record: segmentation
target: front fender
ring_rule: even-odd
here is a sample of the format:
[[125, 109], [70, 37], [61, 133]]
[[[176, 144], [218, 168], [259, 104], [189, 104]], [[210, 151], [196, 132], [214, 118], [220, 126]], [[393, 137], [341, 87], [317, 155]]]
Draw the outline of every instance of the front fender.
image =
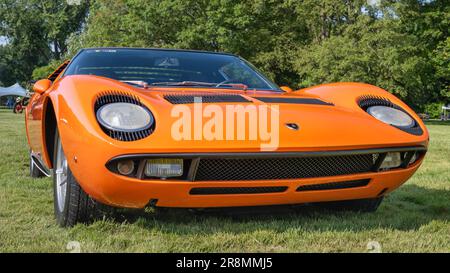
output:
[[295, 94], [306, 94], [318, 96], [333, 103], [338, 106], [340, 106], [354, 110], [364, 111], [358, 107], [357, 102], [358, 98], [365, 95], [379, 96], [388, 99], [393, 103], [399, 106], [414, 118], [422, 129], [427, 137], [428, 139], [428, 132], [425, 125], [418, 115], [406, 104], [394, 95], [391, 93], [383, 89], [373, 85], [363, 83], [345, 82], [336, 83], [324, 84], [294, 91]]

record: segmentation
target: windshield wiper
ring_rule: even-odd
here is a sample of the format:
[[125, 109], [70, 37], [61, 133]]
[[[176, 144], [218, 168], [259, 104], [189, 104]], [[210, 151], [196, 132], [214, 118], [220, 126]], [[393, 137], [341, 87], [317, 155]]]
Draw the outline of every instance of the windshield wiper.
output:
[[149, 84], [148, 83], [144, 81], [140, 81], [126, 80], [121, 80], [121, 82], [127, 83], [132, 85], [141, 86], [144, 88], [148, 88], [149, 86]]
[[159, 82], [151, 83], [152, 87], [154, 85], [176, 86], [200, 86], [215, 87], [219, 88], [221, 86], [227, 86], [244, 89], [245, 90], [248, 88], [247, 85], [243, 84], [223, 83], [214, 83], [206, 82], [188, 81], [184, 81], [180, 82]]
[[213, 83], [204, 82], [188, 81], [183, 81], [181, 82], [155, 82], [150, 84], [153, 85], [157, 85], [174, 86], [214, 86], [217, 84]]

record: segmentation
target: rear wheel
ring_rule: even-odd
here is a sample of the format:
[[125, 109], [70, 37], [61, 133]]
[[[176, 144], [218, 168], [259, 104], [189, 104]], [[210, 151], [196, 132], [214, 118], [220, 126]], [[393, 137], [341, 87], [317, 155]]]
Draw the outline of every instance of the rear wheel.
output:
[[17, 102], [16, 102], [13, 107], [13, 113], [17, 113], [15, 114], [19, 113], [20, 109], [20, 107]]
[[377, 210], [381, 203], [383, 199], [383, 197], [377, 197], [379, 198], [365, 199], [347, 200], [343, 201], [339, 201], [320, 203], [319, 206], [332, 210], [345, 211], [365, 212], [367, 213], [374, 212]]
[[80, 186], [73, 175], [68, 165], [67, 160], [62, 147], [58, 131], [55, 133], [55, 140], [53, 166], [54, 209], [56, 221], [61, 227], [73, 226], [79, 223], [88, 223], [101, 216], [106, 212], [106, 206], [99, 204], [89, 197]]

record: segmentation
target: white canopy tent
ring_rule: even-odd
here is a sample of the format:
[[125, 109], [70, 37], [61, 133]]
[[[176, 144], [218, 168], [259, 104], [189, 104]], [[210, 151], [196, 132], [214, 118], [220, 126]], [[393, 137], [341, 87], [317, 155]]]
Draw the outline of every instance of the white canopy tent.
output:
[[19, 96], [24, 97], [27, 95], [27, 91], [17, 83], [9, 87], [0, 87], [0, 97], [5, 96]]
[[442, 115], [441, 119], [443, 120], [447, 120], [448, 118], [447, 110], [449, 113], [450, 111], [450, 105], [446, 105], [448, 106], [442, 106]]

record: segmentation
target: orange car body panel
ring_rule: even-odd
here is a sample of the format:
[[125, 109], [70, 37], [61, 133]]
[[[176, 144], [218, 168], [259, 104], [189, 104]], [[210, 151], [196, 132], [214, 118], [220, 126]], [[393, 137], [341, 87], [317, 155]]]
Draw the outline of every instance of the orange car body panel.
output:
[[[235, 181], [231, 183], [226, 181], [206, 181], [198, 182], [165, 180], [143, 180], [118, 175], [108, 170], [104, 165], [114, 157], [130, 154], [227, 153], [259, 152], [261, 141], [222, 140], [206, 141], [174, 141], [171, 136], [171, 127], [177, 118], [171, 116], [172, 104], [163, 98], [164, 94], [173, 93], [195, 94], [199, 92], [226, 93], [238, 93], [257, 104], [265, 104], [252, 98], [264, 95], [264, 96], [308, 98], [318, 98], [335, 106], [284, 104], [279, 104], [279, 147], [273, 152], [291, 152], [330, 151], [415, 146], [427, 147], [429, 138], [426, 128], [418, 116], [406, 105], [392, 94], [372, 85], [357, 83], [343, 83], [327, 84], [287, 93], [249, 90], [245, 91], [240, 90], [175, 87], [142, 89], [104, 77], [80, 75], [60, 77], [47, 92], [41, 95], [33, 95], [27, 110], [27, 134], [31, 149], [42, 157], [42, 161], [51, 169], [51, 160], [45, 148], [45, 127], [43, 113], [47, 103], [52, 102], [63, 148], [72, 172], [84, 190], [93, 198], [103, 203], [119, 207], [142, 208], [152, 199], [158, 199], [158, 206], [169, 207], [216, 207], [285, 204], [367, 198], [376, 197], [385, 187], [391, 191], [398, 187], [411, 177], [423, 161], [423, 157], [408, 168], [390, 171], [328, 177], [271, 181]], [[155, 118], [156, 124], [154, 132], [146, 138], [130, 142], [123, 142], [108, 137], [99, 126], [93, 108], [97, 97], [100, 92], [114, 90], [138, 95], [142, 103], [150, 109]], [[370, 116], [357, 105], [357, 98], [363, 95], [373, 95], [387, 98], [404, 109], [417, 121], [424, 132], [419, 136], [410, 134], [381, 122]], [[252, 186], [288, 186], [288, 190], [284, 193], [189, 196], [190, 189], [196, 187], [228, 187], [237, 185], [241, 187]], [[296, 188], [301, 185], [344, 181], [371, 177], [372, 181], [368, 186], [358, 188], [341, 190], [327, 190], [315, 192], [295, 192]], [[293, 122], [300, 125], [300, 130], [295, 131], [280, 125]], [[194, 104], [185, 105], [192, 109]], [[222, 108], [225, 104], [217, 103]], [[239, 130], [247, 128], [235, 128]]]

